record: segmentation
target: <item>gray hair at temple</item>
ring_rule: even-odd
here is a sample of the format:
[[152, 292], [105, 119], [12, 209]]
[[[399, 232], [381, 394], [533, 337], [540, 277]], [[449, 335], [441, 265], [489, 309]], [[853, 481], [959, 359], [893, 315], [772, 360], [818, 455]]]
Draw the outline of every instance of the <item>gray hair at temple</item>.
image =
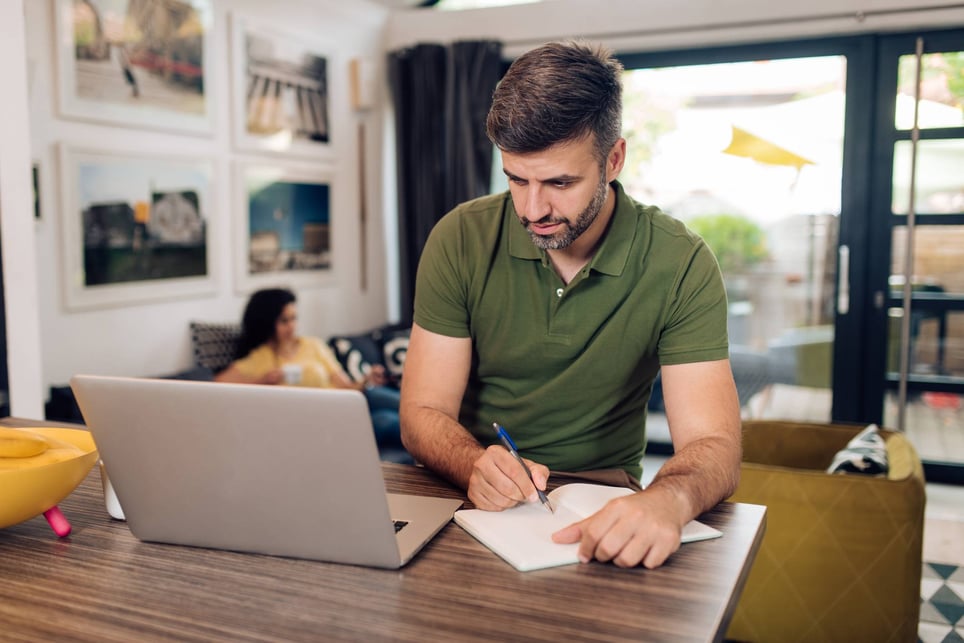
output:
[[576, 140], [592, 134], [600, 163], [604, 163], [609, 151], [621, 135], [622, 87], [621, 83], [622, 65], [607, 48], [578, 41], [548, 43], [527, 52], [515, 60], [495, 89], [486, 125], [487, 136], [499, 149], [512, 153], [531, 153], [545, 150], [559, 143]]

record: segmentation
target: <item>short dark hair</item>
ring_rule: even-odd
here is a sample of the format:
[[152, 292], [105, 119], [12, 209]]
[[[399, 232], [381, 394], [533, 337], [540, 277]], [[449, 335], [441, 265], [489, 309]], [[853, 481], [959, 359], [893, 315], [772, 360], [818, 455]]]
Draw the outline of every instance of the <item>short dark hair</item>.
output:
[[281, 317], [283, 310], [288, 304], [296, 302], [296, 295], [291, 291], [284, 288], [271, 288], [257, 291], [252, 294], [247, 303], [242, 317], [241, 332], [237, 347], [237, 359], [243, 358], [256, 348], [269, 341], [275, 336], [277, 320]]
[[621, 78], [623, 67], [607, 48], [578, 41], [548, 43], [527, 52], [515, 60], [495, 89], [486, 125], [487, 135], [496, 146], [511, 153], [528, 153], [541, 151], [563, 142], [577, 140], [592, 134], [600, 161], [604, 162], [609, 151], [621, 135], [622, 89]]

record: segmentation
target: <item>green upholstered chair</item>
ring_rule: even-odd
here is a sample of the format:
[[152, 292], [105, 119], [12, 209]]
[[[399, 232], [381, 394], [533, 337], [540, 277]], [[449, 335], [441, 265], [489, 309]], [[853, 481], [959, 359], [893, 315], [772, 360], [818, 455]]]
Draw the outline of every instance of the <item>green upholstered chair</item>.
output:
[[726, 636], [729, 640], [789, 643], [799, 641], [916, 641], [919, 615], [922, 546], [925, 494], [923, 470], [917, 453], [903, 434], [884, 430], [890, 472], [884, 476], [825, 473], [835, 454], [865, 427], [836, 424], [817, 424], [756, 420], [743, 422], [744, 450], [741, 481], [732, 501], [767, 505], [766, 533]]

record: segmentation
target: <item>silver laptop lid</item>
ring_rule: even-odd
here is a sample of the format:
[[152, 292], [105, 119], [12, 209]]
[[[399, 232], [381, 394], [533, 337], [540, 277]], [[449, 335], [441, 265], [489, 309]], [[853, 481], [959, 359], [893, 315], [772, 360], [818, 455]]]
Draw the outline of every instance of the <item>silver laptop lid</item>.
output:
[[365, 399], [356, 391], [77, 375], [70, 382], [87, 425], [91, 431], [134, 535], [144, 540], [384, 567], [398, 567], [401, 561], [388, 506], [377, 448]]

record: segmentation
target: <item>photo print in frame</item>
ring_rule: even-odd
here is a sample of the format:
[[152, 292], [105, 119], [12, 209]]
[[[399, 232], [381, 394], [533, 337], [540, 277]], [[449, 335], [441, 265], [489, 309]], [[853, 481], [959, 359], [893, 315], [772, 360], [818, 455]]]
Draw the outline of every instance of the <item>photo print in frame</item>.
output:
[[294, 287], [320, 286], [328, 283], [332, 268], [332, 194], [333, 174], [324, 167], [269, 162], [251, 163], [241, 162], [236, 167], [237, 198], [246, 213], [245, 223], [238, 227], [238, 283], [241, 290], [246, 291], [283, 282]]
[[235, 146], [242, 150], [276, 152], [317, 158], [330, 156], [332, 139], [330, 92], [332, 68], [331, 55], [315, 42], [307, 37], [279, 31], [245, 17], [234, 15], [232, 21], [234, 132]]
[[213, 165], [212, 161], [97, 151], [63, 146], [62, 165], [64, 178], [65, 302], [68, 309], [83, 309], [128, 304], [126, 303], [214, 293], [211, 211]]
[[212, 130], [212, 101], [207, 88], [212, 56], [213, 0], [55, 0], [59, 111], [64, 117], [121, 125], [190, 133], [210, 134]]

